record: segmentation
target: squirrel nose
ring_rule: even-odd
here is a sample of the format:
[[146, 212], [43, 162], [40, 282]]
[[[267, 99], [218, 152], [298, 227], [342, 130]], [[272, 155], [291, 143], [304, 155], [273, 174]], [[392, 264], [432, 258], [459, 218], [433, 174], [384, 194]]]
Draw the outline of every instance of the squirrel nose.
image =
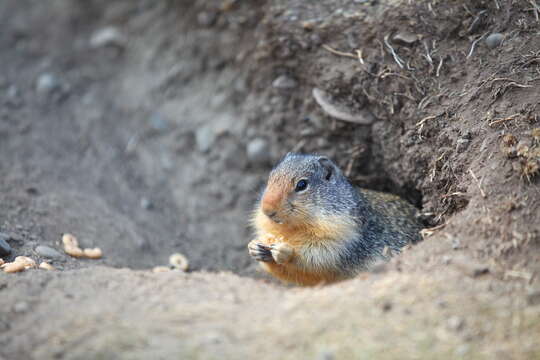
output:
[[281, 195], [275, 192], [267, 191], [264, 195], [262, 199], [262, 203], [261, 205], [263, 213], [267, 216], [272, 219], [277, 215], [278, 209], [281, 202]]
[[272, 219], [277, 215], [277, 211], [265, 209], [263, 207], [263, 211], [265, 215]]

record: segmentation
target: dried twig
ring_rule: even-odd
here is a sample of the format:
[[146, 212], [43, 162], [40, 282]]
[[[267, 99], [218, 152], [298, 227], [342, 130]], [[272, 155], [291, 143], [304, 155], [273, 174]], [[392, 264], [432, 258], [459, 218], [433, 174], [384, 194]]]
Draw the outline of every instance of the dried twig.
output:
[[515, 118], [521, 114], [517, 113], [505, 118], [502, 118], [491, 121], [488, 125], [491, 127], [492, 127], [495, 125], [508, 121], [515, 119]]
[[436, 77], [439, 77], [441, 68], [443, 64], [443, 59], [441, 56], [439, 64], [437, 68], [436, 75]]
[[478, 179], [472, 170], [473, 169], [469, 169], [469, 172], [473, 178], [476, 182], [479, 189], [482, 197], [484, 198], [488, 197], [487, 196], [483, 189], [482, 189], [480, 180]]
[[530, 0], [529, 2], [533, 7], [532, 11], [533, 10], [535, 15], [536, 21], [540, 21], [539, 12], [540, 14], [540, 8], [536, 3], [534, 0]]
[[423, 55], [430, 64], [433, 65], [433, 60], [432, 60], [430, 52], [426, 41], [424, 41], [423, 44], [426, 51], [426, 55]]
[[522, 271], [511, 270], [507, 270], [504, 275], [505, 278], [513, 277], [516, 278], [521, 278], [529, 282], [532, 280], [533, 276], [533, 274], [528, 272]]
[[399, 57], [399, 56], [394, 49], [390, 44], [388, 40], [389, 36], [390, 35], [386, 35], [384, 38], [384, 42], [388, 49], [390, 50], [393, 57], [398, 66], [403, 69], [405, 61]]
[[452, 193], [446, 194], [441, 197], [443, 199], [455, 196], [466, 196], [467, 194], [468, 193], [460, 192], [454, 192]]
[[352, 54], [353, 53], [342, 52], [334, 49], [328, 45], [327, 44], [323, 44], [322, 47], [326, 50], [336, 55], [358, 59], [358, 55]]
[[446, 226], [446, 223], [444, 223], [437, 226], [430, 228], [426, 228], [421, 230], [420, 233], [422, 237], [422, 238], [426, 239], [425, 238], [430, 236], [434, 234], [437, 230], [441, 229]]
[[528, 88], [532, 87], [531, 85], [523, 84], [518, 83], [512, 79], [508, 78], [496, 78], [491, 80], [492, 83], [496, 81], [510, 81], [510, 83], [505, 86], [509, 87], [507, 86], [513, 86], [523, 88]]
[[434, 119], [438, 117], [438, 115], [431, 115], [433, 116], [428, 116], [424, 118], [417, 123], [416, 124], [417, 127], [420, 127], [424, 125], [424, 123], [428, 121], [429, 120], [430, 120]]
[[472, 42], [471, 48], [466, 58], [470, 58], [472, 55], [474, 51], [476, 44], [486, 36], [489, 32], [486, 32], [477, 39]]
[[362, 65], [366, 64], [365, 63], [363, 59], [362, 52], [362, 50], [356, 50], [358, 60], [359, 60]]

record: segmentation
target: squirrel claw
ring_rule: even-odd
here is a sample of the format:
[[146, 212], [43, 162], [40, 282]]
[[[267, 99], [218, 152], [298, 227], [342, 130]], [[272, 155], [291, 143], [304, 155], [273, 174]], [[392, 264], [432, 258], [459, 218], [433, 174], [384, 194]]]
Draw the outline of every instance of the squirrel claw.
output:
[[294, 249], [289, 245], [285, 243], [275, 243], [270, 246], [271, 255], [274, 261], [279, 264], [284, 264], [290, 262], [293, 257], [294, 253]]
[[248, 249], [250, 256], [254, 258], [257, 261], [267, 262], [271, 262], [274, 261], [271, 251], [269, 247], [261, 243], [255, 241], [251, 241], [248, 245]]

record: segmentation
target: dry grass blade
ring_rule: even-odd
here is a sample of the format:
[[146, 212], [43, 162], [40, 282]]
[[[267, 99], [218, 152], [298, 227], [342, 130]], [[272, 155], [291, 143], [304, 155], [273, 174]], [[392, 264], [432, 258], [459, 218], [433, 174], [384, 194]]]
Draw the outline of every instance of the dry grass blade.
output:
[[348, 57], [356, 59], [359, 59], [359, 55], [357, 55], [350, 53], [339, 51], [334, 49], [328, 45], [327, 44], [323, 44], [322, 47], [326, 50], [333, 54], [341, 56]]
[[480, 191], [482, 197], [484, 198], [488, 197], [487, 196], [483, 189], [481, 185], [481, 182], [477, 177], [472, 170], [473, 169], [469, 169], [469, 172], [475, 181]]

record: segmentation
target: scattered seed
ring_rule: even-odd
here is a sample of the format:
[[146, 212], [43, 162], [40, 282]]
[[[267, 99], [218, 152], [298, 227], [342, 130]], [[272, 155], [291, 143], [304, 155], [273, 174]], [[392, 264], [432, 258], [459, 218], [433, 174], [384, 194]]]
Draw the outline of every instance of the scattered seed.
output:
[[78, 241], [76, 237], [71, 234], [67, 233], [65, 234], [63, 234], [62, 239], [64, 246], [77, 247], [79, 247]]
[[10, 262], [12, 263], [7, 263], [1, 266], [3, 267], [4, 272], [8, 273], [12, 273], [24, 271], [26, 268], [25, 269], [25, 264], [22, 262]]
[[171, 265], [175, 268], [183, 271], [187, 271], [189, 268], [189, 261], [183, 254], [177, 253], [170, 255], [169, 261], [170, 265]]
[[79, 258], [84, 256], [84, 254], [83, 250], [78, 247], [68, 246], [64, 246], [64, 250], [66, 254], [70, 255], [70, 256]]
[[50, 264], [46, 262], [42, 262], [41, 264], [40, 262], [39, 268], [42, 269], [50, 271], [56, 270], [56, 268]]
[[169, 267], [163, 266], [157, 266], [152, 269], [153, 274], [154, 273], [156, 273], [167, 272], [171, 270]]
[[101, 249], [96, 247], [97, 248], [85, 248], [83, 251], [85, 257], [92, 259], [98, 259], [102, 257], [102, 253]]
[[64, 251], [70, 256], [79, 258], [84, 257], [91, 259], [98, 259], [102, 257], [102, 252], [100, 248], [85, 248], [84, 250], [79, 247], [78, 241], [76, 237], [67, 233], [62, 236], [62, 241], [64, 245]]
[[14, 262], [22, 263], [23, 264], [25, 269], [37, 267], [36, 262], [32, 259], [28, 257], [24, 256], [19, 256], [17, 257], [16, 257]]

